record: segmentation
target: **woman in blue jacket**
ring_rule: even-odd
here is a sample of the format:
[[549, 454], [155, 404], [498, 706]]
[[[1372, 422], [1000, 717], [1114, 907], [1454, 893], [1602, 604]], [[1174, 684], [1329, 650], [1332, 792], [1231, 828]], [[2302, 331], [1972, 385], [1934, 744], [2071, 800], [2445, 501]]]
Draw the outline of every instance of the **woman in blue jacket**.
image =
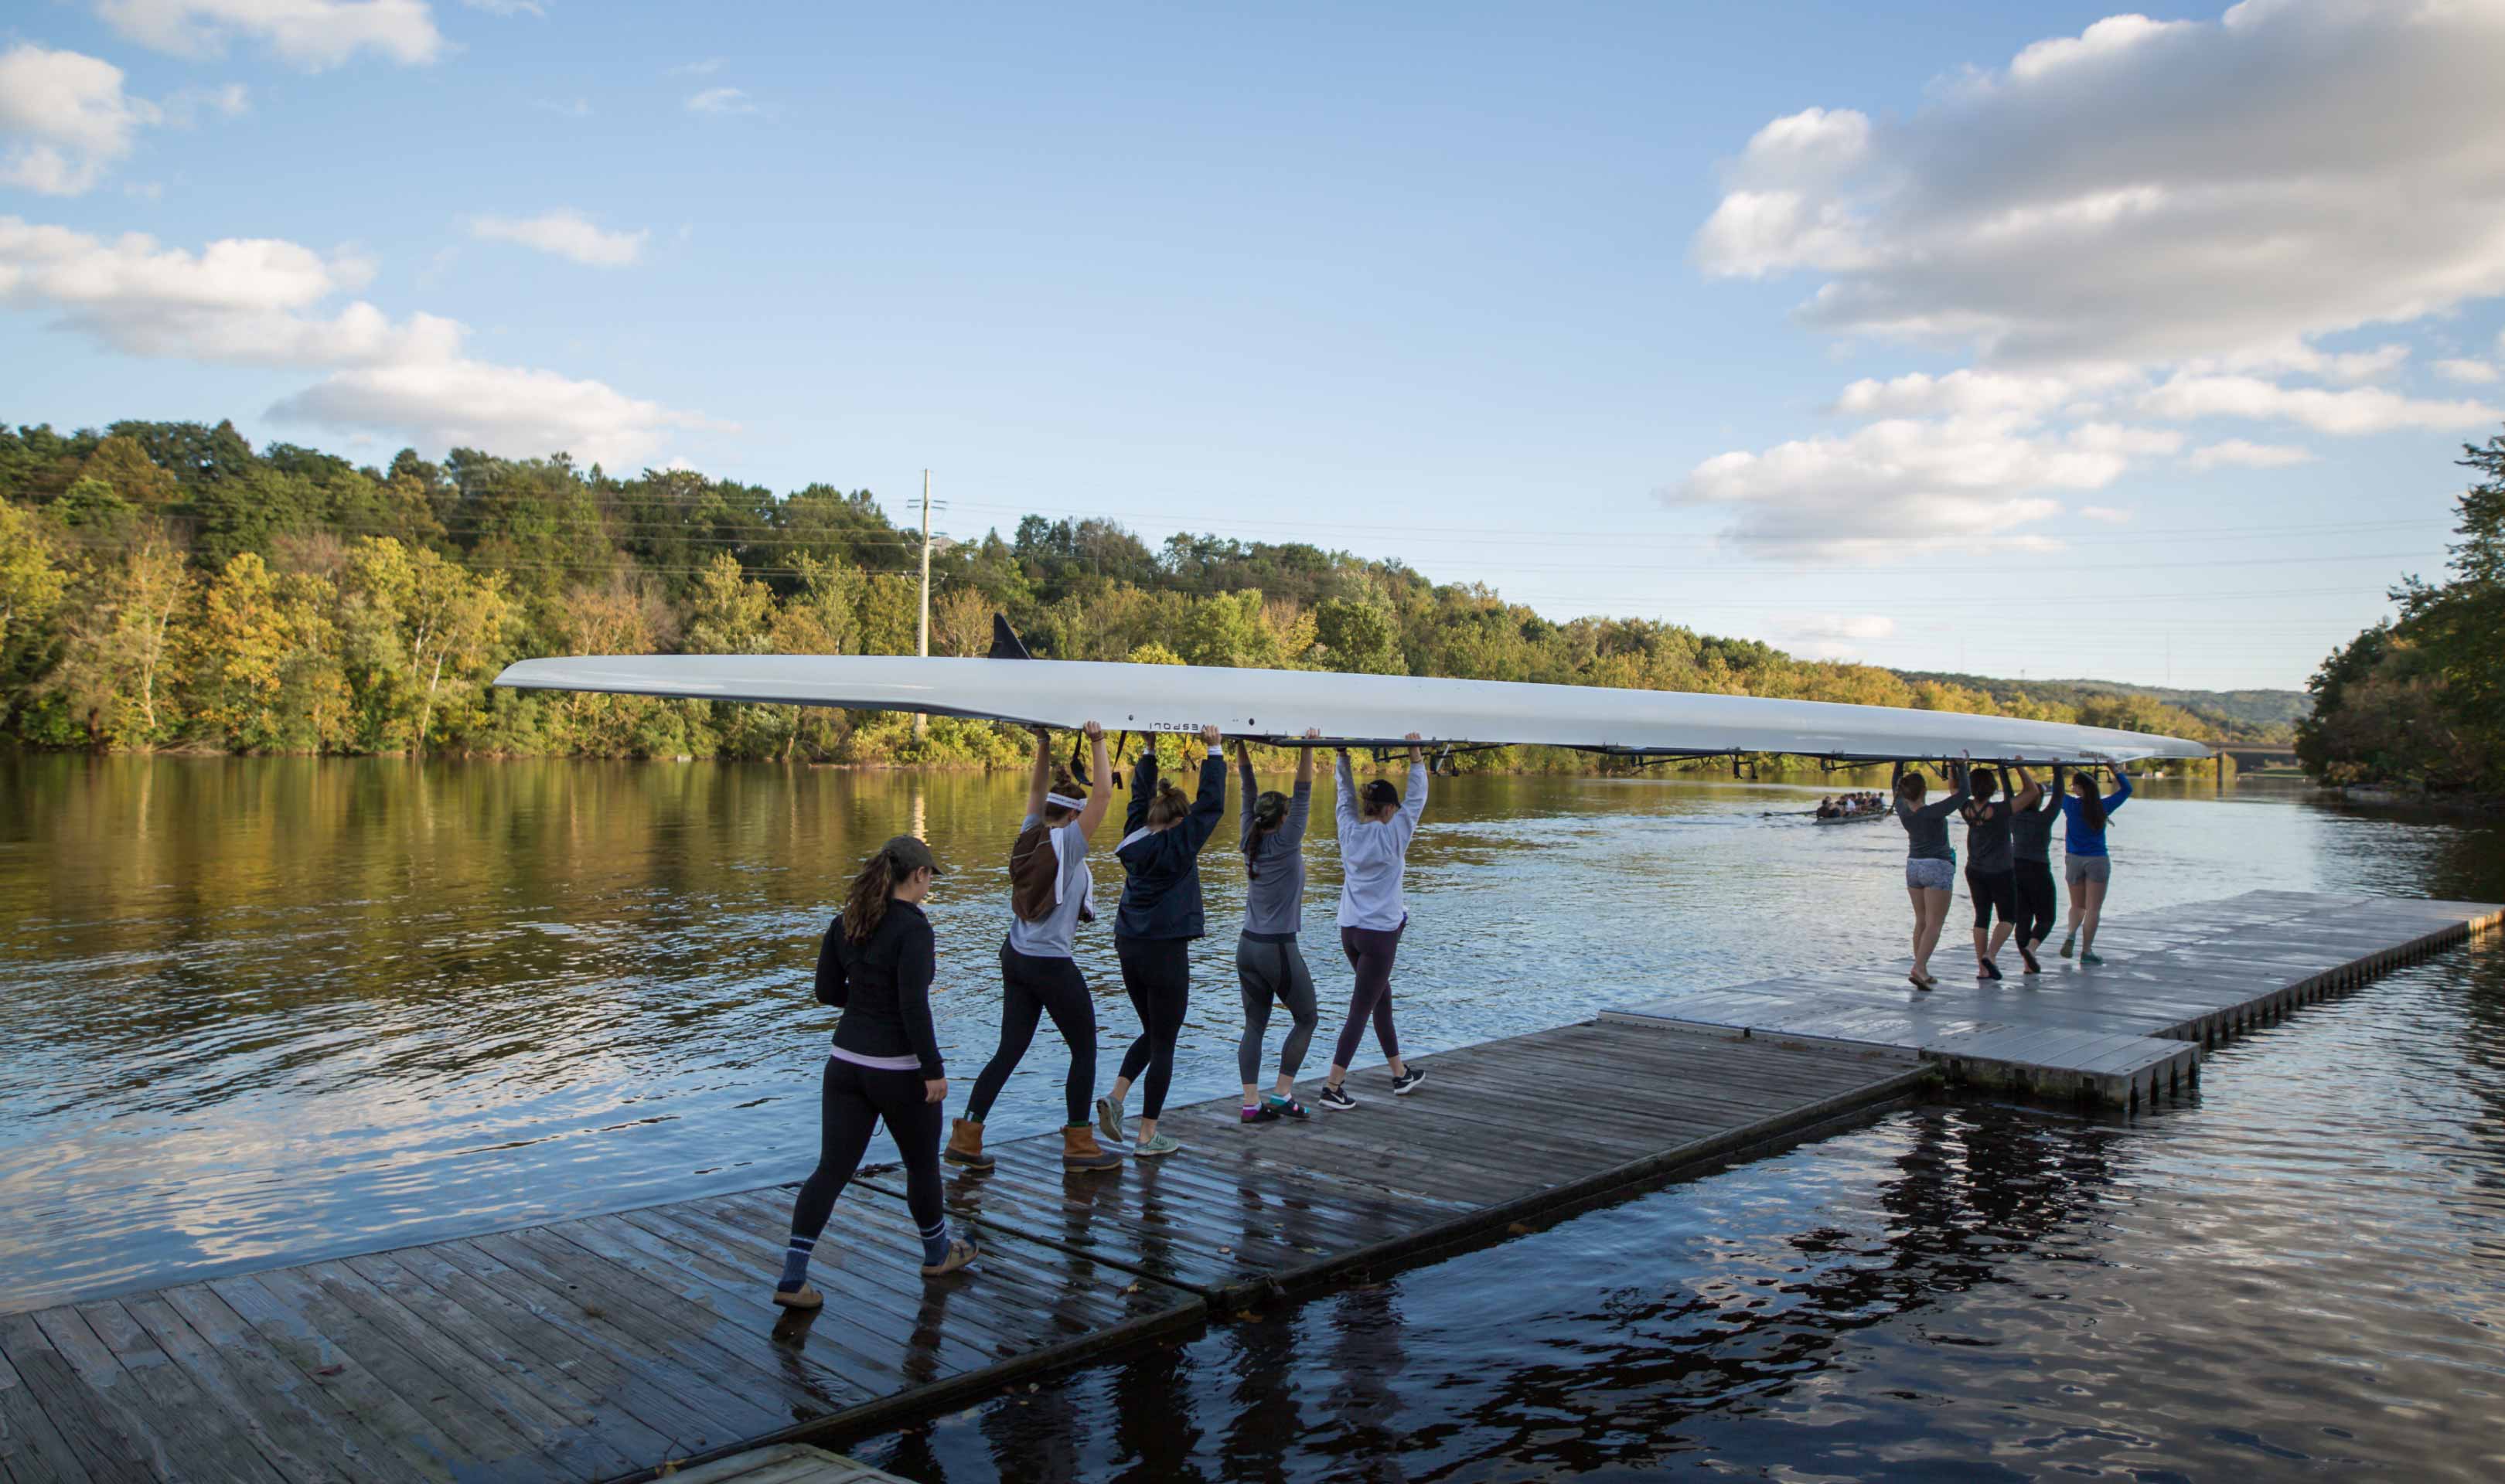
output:
[[2064, 817], [2065, 880], [2069, 891], [2068, 928], [2061, 951], [2063, 957], [2071, 956], [2074, 939], [2078, 942], [2080, 963], [2091, 967], [2102, 964], [2093, 947], [2111, 874], [2105, 837], [2108, 817], [2133, 796], [2132, 779], [2126, 771], [2116, 768], [2117, 791], [2100, 797], [2093, 774], [2084, 770], [2071, 777], [2072, 791], [2061, 801]]
[[1199, 738], [1206, 749], [1197, 797], [1188, 801], [1179, 787], [1160, 778], [1153, 745], [1139, 759], [1133, 777], [1124, 837], [1113, 852], [1126, 873], [1115, 922], [1115, 948], [1128, 995], [1142, 1020], [1143, 1031], [1126, 1052], [1109, 1095], [1097, 1102], [1098, 1126], [1111, 1141], [1124, 1141], [1123, 1105], [1129, 1088], [1145, 1070], [1145, 1107], [1133, 1152], [1141, 1157], [1162, 1156], [1182, 1148], [1179, 1142], [1156, 1131], [1170, 1082], [1175, 1047], [1188, 999], [1190, 942], [1206, 933], [1197, 859], [1224, 811], [1225, 773], [1219, 731], [1213, 725], [1203, 727]]

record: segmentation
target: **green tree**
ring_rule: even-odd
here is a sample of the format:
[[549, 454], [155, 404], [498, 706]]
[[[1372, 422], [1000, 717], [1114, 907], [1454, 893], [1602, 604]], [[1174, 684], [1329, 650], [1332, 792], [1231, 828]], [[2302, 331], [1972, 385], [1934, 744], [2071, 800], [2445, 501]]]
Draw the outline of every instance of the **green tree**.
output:
[[1323, 601], [1314, 611], [1316, 638], [1322, 647], [1323, 664], [1344, 672], [1383, 674], [1407, 673], [1401, 651], [1397, 619], [1389, 609], [1373, 604], [1334, 598]]
[[433, 551], [408, 549], [391, 537], [364, 537], [351, 545], [341, 586], [351, 684], [366, 734], [379, 746], [423, 751], [435, 742], [460, 738], [479, 717], [482, 683], [493, 674], [514, 614], [500, 572], [474, 574]]
[[349, 698], [331, 613], [337, 597], [328, 582], [305, 573], [272, 574], [257, 554], [237, 553], [202, 593], [199, 611], [184, 632], [181, 649], [191, 725], [202, 739], [234, 751], [333, 750], [348, 741]]
[[124, 552], [86, 564], [63, 604], [67, 617], [61, 660], [39, 686], [44, 697], [58, 707], [72, 738], [90, 745], [138, 750], [153, 748], [173, 738], [181, 718], [169, 684], [175, 624], [189, 604], [194, 584], [182, 554], [160, 535], [153, 533]]

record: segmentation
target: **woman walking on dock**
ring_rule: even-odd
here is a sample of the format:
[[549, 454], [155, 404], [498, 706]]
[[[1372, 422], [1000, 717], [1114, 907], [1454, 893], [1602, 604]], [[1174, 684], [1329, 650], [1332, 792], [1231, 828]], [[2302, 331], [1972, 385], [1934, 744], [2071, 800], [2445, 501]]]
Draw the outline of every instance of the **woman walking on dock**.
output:
[[1116, 1143], [1124, 1140], [1123, 1104], [1130, 1087], [1146, 1070], [1144, 1113], [1132, 1151], [1143, 1158], [1166, 1156], [1182, 1148], [1179, 1142], [1156, 1130], [1170, 1082], [1176, 1042], [1188, 1002], [1190, 942], [1206, 933], [1197, 858], [1223, 812], [1225, 775], [1219, 731], [1212, 724], [1199, 733], [1206, 749], [1197, 798], [1187, 800], [1180, 788], [1160, 779], [1153, 746], [1144, 753], [1135, 769], [1124, 838], [1114, 852], [1127, 874], [1115, 922], [1115, 946], [1128, 994], [1142, 1020], [1143, 1030], [1125, 1053], [1109, 1095], [1097, 1102], [1098, 1127]]
[[2133, 796], [2131, 775], [2116, 767], [2117, 792], [2100, 797], [2092, 772], [2084, 770], [2071, 777], [2072, 792], [2061, 798], [2064, 821], [2064, 874], [2069, 895], [2068, 929], [2061, 949], [2062, 957], [2070, 957], [2075, 941], [2081, 964], [2095, 967], [2103, 961], [2094, 952], [2094, 943], [2110, 879], [2110, 865], [2105, 837], [2108, 817]]
[[1941, 800], [1926, 805], [1927, 779], [1899, 761], [1893, 775], [1894, 811], [1908, 837], [1905, 880], [1914, 914], [1913, 967], [1907, 978], [1921, 990], [1929, 990], [1937, 984], [1926, 965], [1941, 933], [1953, 894], [1956, 875], [1956, 855], [1948, 841], [1948, 819], [1957, 812], [1968, 794], [1968, 773], [1963, 761], [1950, 765], [1955, 784]]
[[1424, 1073], [1407, 1065], [1398, 1051], [1389, 984], [1405, 923], [1405, 857], [1426, 805], [1429, 777], [1417, 733], [1409, 733], [1409, 770], [1406, 798], [1386, 779], [1371, 780], [1358, 795], [1346, 748], [1337, 749], [1335, 805], [1344, 880], [1338, 914], [1343, 950], [1356, 974], [1351, 1006], [1320, 1101], [1327, 1108], [1345, 1111], [1358, 1105], [1343, 1087], [1349, 1066], [1369, 1018], [1394, 1076], [1393, 1092], [1404, 1096], [1423, 1083]]
[[906, 1168], [907, 1203], [923, 1244], [923, 1274], [932, 1278], [965, 1267], [979, 1256], [971, 1237], [951, 1240], [943, 1214], [939, 1163], [941, 1109], [948, 1087], [927, 998], [935, 973], [935, 937], [921, 908], [939, 870], [926, 843], [909, 835], [892, 838], [864, 863], [823, 942], [816, 974], [816, 998], [842, 1011], [823, 1076], [821, 1157], [795, 1198], [784, 1265], [772, 1301], [790, 1309], [816, 1310], [824, 1297], [805, 1281], [811, 1255], [842, 1190], [860, 1164], [875, 1127], [883, 1119]]
[[2064, 770], [2056, 763], [2050, 791], [2038, 788], [2022, 763], [2014, 769], [2022, 786], [2022, 800], [2031, 793], [2037, 801], [2032, 807], [2019, 807], [2010, 819], [2010, 834], [2018, 910], [2018, 927], [2013, 935], [2028, 975], [2042, 972], [2036, 953], [2055, 923], [2057, 913], [2055, 883], [2049, 857], [2052, 824], [2060, 815]]
[[1038, 728], [1036, 755], [1021, 830], [1009, 855], [1012, 917], [1000, 952], [1004, 987], [1000, 1045], [977, 1078], [964, 1117], [954, 1122], [944, 1156], [949, 1162], [981, 1171], [995, 1162], [982, 1149], [983, 1123], [1008, 1078], [1029, 1049], [1041, 1017], [1047, 1015], [1071, 1053], [1065, 1087], [1064, 1164], [1070, 1171], [1117, 1169], [1123, 1156], [1100, 1148], [1087, 1119], [1096, 1067], [1096, 1024], [1089, 986], [1075, 958], [1076, 930], [1094, 917], [1092, 877], [1085, 859], [1090, 839], [1110, 809], [1106, 747], [1102, 727], [1091, 719], [1083, 728], [1091, 752], [1089, 777], [1098, 783], [1093, 795], [1052, 759], [1049, 734]]
[[[1238, 1051], [1243, 1096], [1242, 1122], [1248, 1124], [1309, 1118], [1306, 1108], [1293, 1098], [1293, 1084], [1317, 1025], [1318, 1014], [1313, 981], [1298, 943], [1306, 871], [1301, 846], [1308, 819], [1315, 748], [1301, 748], [1291, 795], [1271, 791], [1255, 794], [1255, 777], [1247, 743], [1238, 741], [1237, 755], [1243, 803], [1242, 838], [1248, 875], [1246, 916], [1235, 955], [1246, 1023]], [[1293, 1024], [1284, 1044], [1274, 1089], [1265, 1099], [1255, 1089], [1272, 1001], [1287, 1006]], [[1306, 731], [1308, 742], [1320, 736], [1317, 730]]]
[[1967, 823], [1968, 858], [1965, 875], [1974, 915], [1973, 933], [1979, 979], [2002, 980], [1995, 957], [2018, 924], [2018, 891], [2012, 845], [2013, 814], [2033, 809], [2040, 795], [2030, 782], [2015, 800], [1993, 798], [2000, 789], [2000, 777], [1988, 768], [1972, 771], [1970, 795], [1961, 811]]

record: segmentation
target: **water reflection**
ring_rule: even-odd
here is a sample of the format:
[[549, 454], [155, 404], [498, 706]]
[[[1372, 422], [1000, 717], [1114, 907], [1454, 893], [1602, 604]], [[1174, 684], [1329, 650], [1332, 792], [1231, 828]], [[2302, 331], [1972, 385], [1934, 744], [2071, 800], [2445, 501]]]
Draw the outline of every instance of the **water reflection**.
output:
[[[781, 1181], [813, 1157], [815, 1067], [829, 1019], [806, 989], [816, 936], [857, 855], [918, 818], [943, 858], [966, 868], [931, 907], [944, 953], [937, 1007], [942, 1049], [969, 1074], [996, 1039], [995, 946], [1006, 918], [997, 875], [1022, 801], [1015, 778], [757, 766], [8, 756], [0, 768], [0, 1190], [16, 1219], [0, 1229], [0, 1306]], [[1819, 831], [1763, 811], [1800, 806], [1821, 787], [1672, 779], [1484, 778], [1439, 781], [1410, 872], [1416, 919], [1403, 950], [1404, 1036], [1423, 1053], [1564, 1021], [1653, 991], [1862, 961], [1893, 949], [1902, 909], [1897, 842], [1883, 828]], [[2325, 811], [2279, 788], [2230, 795], [2155, 783], [2116, 832], [2115, 913], [2268, 885], [2483, 897], [2505, 893], [2494, 832]], [[1238, 1011], [1225, 926], [1241, 909], [1239, 874], [1210, 871], [1211, 919], [1178, 1059], [1178, 1100], [1230, 1089]], [[1059, 1058], [1036, 1056], [1012, 1078], [993, 1118], [1004, 1137], [1056, 1122]], [[1081, 944], [1109, 1046], [1134, 1029], [1104, 932]], [[1312, 909], [1324, 919], [1339, 883], [1327, 835], [1313, 842]], [[1324, 1001], [1346, 994], [1345, 970], [1323, 965]]]
[[[2505, 947], [2490, 939], [2269, 1030], [2222, 1054], [2200, 1098], [2126, 1124], [1982, 1105], [1933, 1107], [1245, 1323], [1223, 1325], [1133, 1361], [1076, 1372], [902, 1435], [849, 1441], [854, 1452], [920, 1480], [1417, 1480], [1649, 1476], [1681, 1468], [1772, 1478], [2247, 1480], [2373, 1470], [2405, 1479], [2486, 1480], [2505, 1441], [2505, 1343], [2497, 1333], [2505, 1269], [2491, 1244], [2505, 1139], [2484, 1097], [2403, 1110], [2424, 1069], [2379, 1053], [2400, 1039], [2451, 1041], [2447, 1005], [2505, 1003]], [[2482, 1053], [2462, 1075], [2494, 1092], [2493, 1033], [2485, 1016], [2461, 1039]]]

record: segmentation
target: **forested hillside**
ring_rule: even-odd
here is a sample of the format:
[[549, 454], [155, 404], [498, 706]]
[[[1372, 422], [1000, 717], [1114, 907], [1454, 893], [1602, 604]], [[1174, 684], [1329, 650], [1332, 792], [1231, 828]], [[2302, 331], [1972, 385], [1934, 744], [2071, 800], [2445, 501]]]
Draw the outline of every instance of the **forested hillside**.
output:
[[[255, 450], [229, 425], [128, 423], [64, 434], [40, 425], [0, 431], [0, 730], [31, 745], [83, 748], [769, 758], [859, 762], [1014, 764], [1024, 743], [991, 725], [936, 720], [918, 742], [903, 717], [615, 697], [516, 694], [486, 683], [507, 660], [539, 653], [912, 653], [920, 544], [865, 493], [817, 484], [790, 495], [670, 469], [618, 478], [558, 459], [515, 461], [457, 450], [439, 465], [405, 451], [380, 468], [285, 443]], [[2016, 714], [2204, 736], [2204, 723], [2144, 697], [1994, 692], [1856, 665], [1800, 660], [1766, 645], [1642, 619], [1551, 621], [1476, 584], [1437, 583], [1403, 565], [1317, 548], [1178, 534], [1156, 548], [1111, 522], [1029, 517], [1014, 530], [934, 552], [933, 653], [980, 654], [999, 609], [1042, 656], [1301, 668], [1761, 695]], [[1480, 766], [1584, 766], [1579, 760], [1493, 756]]]
[[2015, 680], [1951, 673], [1898, 672], [1910, 680], [1938, 682], [1977, 690], [2003, 701], [2021, 694], [2074, 706], [2119, 698], [2141, 698], [2197, 717], [2207, 729], [2203, 735], [2242, 742], [2284, 744], [2292, 741], [2294, 723], [2310, 711], [2310, 698], [2305, 691], [2271, 689], [2213, 691], [2139, 685], [2115, 681], [2069, 678]]
[[2413, 579], [2391, 594], [2401, 608], [2396, 620], [2372, 627], [2328, 656], [2311, 682], [2314, 710], [2298, 728], [2297, 751], [2308, 772], [2327, 783], [2407, 784], [2434, 792], [2505, 796], [2505, 434], [2466, 447], [2460, 464], [2482, 476], [2459, 500], [2457, 534], [2448, 581], [2434, 584]]

